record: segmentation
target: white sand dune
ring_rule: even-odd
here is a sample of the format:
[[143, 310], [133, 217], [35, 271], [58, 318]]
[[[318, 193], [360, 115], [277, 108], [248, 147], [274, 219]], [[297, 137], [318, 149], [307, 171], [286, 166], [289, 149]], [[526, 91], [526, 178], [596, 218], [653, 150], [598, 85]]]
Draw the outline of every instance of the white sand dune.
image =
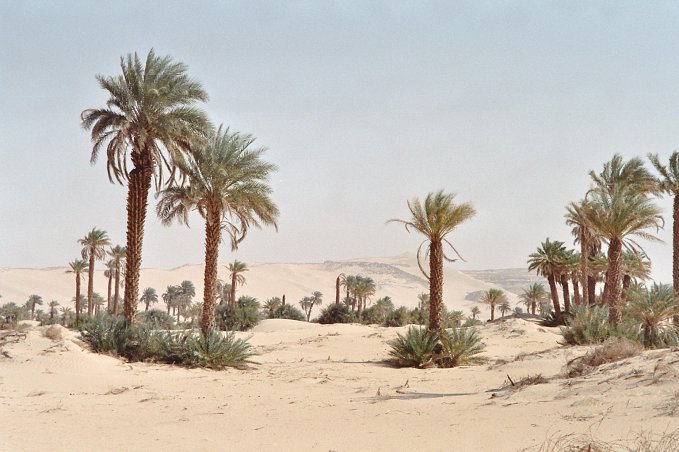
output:
[[[0, 450], [49, 450], [80, 451], [103, 450], [194, 450], [377, 451], [416, 450], [517, 451], [569, 434], [591, 434], [605, 441], [627, 441], [640, 432], [671, 432], [679, 427], [679, 354], [668, 350], [650, 351], [640, 356], [603, 366], [588, 376], [568, 379], [560, 375], [567, 360], [586, 352], [587, 347], [566, 348], [559, 346], [557, 330], [538, 326], [528, 321], [514, 319], [481, 327], [480, 331], [487, 345], [488, 364], [450, 369], [397, 369], [382, 363], [388, 356], [387, 341], [403, 330], [359, 325], [310, 325], [303, 322], [268, 320], [246, 334], [259, 353], [252, 369], [215, 371], [139, 363], [126, 363], [111, 357], [89, 353], [73, 333], [64, 331], [64, 341], [52, 341], [42, 336], [43, 327], [30, 329], [25, 340], [5, 346], [6, 356], [0, 356]], [[547, 383], [510, 390], [507, 375], [515, 381], [537, 373], [548, 379]]]
[[[397, 256], [382, 258], [355, 259], [346, 261], [302, 264], [298, 263], [249, 263], [250, 271], [243, 273], [247, 281], [245, 286], [238, 289], [238, 293], [251, 295], [262, 301], [274, 296], [282, 297], [285, 293], [287, 303], [296, 304], [303, 297], [317, 290], [323, 292], [325, 304], [335, 301], [335, 280], [340, 273], [370, 276], [375, 280], [377, 290], [372, 300], [389, 295], [397, 306], [415, 307], [418, 302], [417, 295], [428, 290], [428, 283], [418, 268], [414, 254], [408, 253]], [[75, 290], [74, 275], [66, 273], [67, 267], [42, 269], [0, 269], [0, 302], [14, 301], [19, 304], [24, 303], [31, 294], [40, 294], [45, 301], [56, 300], [63, 306], [72, 306]], [[152, 287], [162, 294], [168, 285], [177, 284], [184, 280], [191, 280], [196, 287], [197, 299], [202, 299], [203, 281], [203, 265], [187, 265], [170, 270], [154, 269], [142, 269], [139, 288]], [[461, 310], [468, 314], [470, 308], [478, 303], [463, 299], [467, 293], [499, 286], [477, 280], [453, 268], [446, 267], [445, 271], [444, 290], [444, 302], [450, 310]], [[95, 271], [95, 290], [106, 298], [108, 281], [102, 271]], [[219, 278], [228, 281], [228, 271], [225, 262], [219, 266]], [[489, 318], [488, 310], [482, 306], [483, 318]], [[82, 292], [86, 294], [87, 280], [83, 279]], [[515, 303], [516, 295], [508, 293], [510, 300]], [[157, 308], [164, 308], [161, 301]]]

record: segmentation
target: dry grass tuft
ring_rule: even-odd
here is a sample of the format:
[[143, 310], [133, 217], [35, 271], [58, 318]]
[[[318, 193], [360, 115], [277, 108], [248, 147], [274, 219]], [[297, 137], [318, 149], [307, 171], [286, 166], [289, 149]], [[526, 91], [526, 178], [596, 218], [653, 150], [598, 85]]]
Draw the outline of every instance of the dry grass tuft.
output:
[[585, 375], [592, 372], [595, 368], [604, 364], [615, 362], [620, 360], [639, 355], [644, 350], [642, 345], [624, 338], [610, 338], [601, 345], [596, 347], [585, 355], [571, 360], [567, 365], [566, 373], [569, 378]]
[[632, 441], [626, 441], [606, 442], [595, 438], [590, 434], [577, 435], [573, 434], [564, 435], [556, 438], [552, 438], [540, 445], [532, 448], [524, 449], [524, 451], [539, 452], [562, 452], [566, 451], [571, 452], [676, 452], [679, 448], [679, 430], [657, 434], [641, 431]]
[[63, 340], [62, 331], [61, 326], [57, 325], [50, 325], [43, 333], [44, 337], [46, 337], [52, 340], [53, 341], [59, 341]]

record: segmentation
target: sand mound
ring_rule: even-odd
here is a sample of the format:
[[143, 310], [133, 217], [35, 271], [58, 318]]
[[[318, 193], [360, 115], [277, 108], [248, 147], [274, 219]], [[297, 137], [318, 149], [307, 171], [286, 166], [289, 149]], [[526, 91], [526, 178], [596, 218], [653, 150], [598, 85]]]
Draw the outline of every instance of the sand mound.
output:
[[295, 330], [303, 330], [314, 329], [319, 326], [316, 324], [300, 321], [284, 319], [267, 319], [259, 323], [256, 327], [251, 330], [254, 333], [260, 333], [264, 332], [268, 333], [275, 332], [281, 332]]

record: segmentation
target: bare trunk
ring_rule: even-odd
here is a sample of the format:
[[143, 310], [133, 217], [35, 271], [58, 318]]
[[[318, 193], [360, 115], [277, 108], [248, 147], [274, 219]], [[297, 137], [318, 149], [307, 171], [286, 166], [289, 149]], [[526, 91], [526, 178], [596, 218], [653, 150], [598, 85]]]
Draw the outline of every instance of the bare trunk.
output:
[[532, 302], [531, 307], [532, 315], [536, 315], [536, 308], [537, 304], [536, 302]]
[[145, 312], [148, 312], [148, 308], [149, 308], [150, 301], [146, 301], [145, 304]]
[[208, 209], [206, 217], [205, 261], [204, 280], [204, 289], [203, 304], [201, 326], [201, 331], [205, 335], [213, 328], [215, 319], [216, 290], [217, 282], [217, 272], [219, 245], [221, 241], [221, 235], [220, 214], [218, 209]]
[[234, 272], [232, 275], [231, 290], [229, 302], [231, 311], [232, 313], [235, 312], [236, 304], [236, 291], [237, 273]]
[[430, 279], [429, 277], [430, 286], [429, 331], [439, 331], [441, 328], [441, 309], [443, 290], [443, 252], [441, 242], [430, 241], [430, 254], [429, 258], [430, 262]]
[[622, 287], [621, 300], [627, 301], [627, 291], [629, 288], [631, 284], [631, 276], [626, 274], [622, 276]]
[[564, 274], [562, 274], [560, 278], [563, 292], [564, 304], [564, 310], [565, 314], [569, 314], [570, 312], [570, 299], [568, 281], [568, 277]]
[[111, 311], [111, 301], [112, 289], [113, 273], [109, 270], [108, 282], [107, 297], [107, 311], [110, 315]]
[[490, 305], [491, 312], [491, 316], [490, 320], [493, 321], [494, 319], [494, 317], [495, 305], [493, 304]]
[[580, 305], [581, 303], [580, 289], [579, 285], [578, 278], [574, 275], [572, 279], [574, 298], [574, 302], [576, 305]]
[[336, 279], [336, 304], [339, 304], [340, 298], [340, 279], [339, 275]]
[[606, 275], [606, 279], [604, 291], [605, 298], [603, 302], [609, 306], [610, 322], [612, 325], [617, 326], [621, 319], [621, 313], [619, 308], [620, 302], [621, 287], [620, 283], [621, 275], [621, 267], [620, 262], [622, 251], [622, 241], [616, 238], [610, 241], [608, 253], [609, 266]]
[[587, 286], [588, 300], [590, 305], [592, 305], [596, 303], [596, 280], [593, 276], [588, 276], [587, 281]]
[[[580, 239], [581, 247], [581, 260], [580, 285], [582, 288], [582, 303], [587, 304], [589, 300], [588, 294], [586, 289], [587, 285], [587, 280], [588, 270], [587, 266], [588, 260], [588, 245], [585, 233], [581, 233]], [[576, 303], [580, 305], [580, 301], [576, 295]], [[583, 226], [579, 227], [582, 231]], [[576, 291], [577, 294], [577, 288]]]
[[[147, 208], [149, 191], [151, 186], [152, 172], [152, 163], [148, 161], [136, 165], [129, 175], [127, 209], [127, 251], [126, 255], [127, 267], [125, 278], [124, 311], [126, 323], [133, 324], [135, 320], [141, 262], [141, 255], [143, 240], [144, 226]], [[115, 303], [119, 302], [116, 297]]]
[[[676, 294], [679, 295], [679, 196], [675, 195], [673, 203], [673, 287]], [[673, 317], [674, 326], [679, 326], [679, 315]]]
[[547, 279], [550, 287], [550, 291], [553, 304], [555, 313], [555, 314], [559, 319], [561, 316], [561, 310], [556, 283], [555, 276], [550, 274]]
[[87, 302], [88, 316], [91, 317], [93, 312], [93, 283], [94, 271], [95, 259], [93, 250], [90, 249], [89, 263], [88, 282]]
[[286, 297], [284, 293], [282, 296], [282, 306], [285, 306], [286, 302]]
[[117, 316], [118, 312], [118, 307], [120, 287], [120, 262], [118, 262], [116, 266], [115, 273], [115, 283], [114, 288], [115, 286], [114, 297], [112, 314]]
[[76, 301], [75, 305], [76, 315], [76, 323], [79, 323], [80, 319], [80, 293], [81, 289], [80, 284], [80, 274], [76, 273]]

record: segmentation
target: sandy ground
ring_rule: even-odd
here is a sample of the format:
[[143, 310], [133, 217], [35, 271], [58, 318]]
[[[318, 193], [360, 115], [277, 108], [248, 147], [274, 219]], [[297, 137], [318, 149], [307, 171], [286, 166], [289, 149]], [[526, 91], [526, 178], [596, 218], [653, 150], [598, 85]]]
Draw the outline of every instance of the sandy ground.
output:
[[[514, 319], [480, 328], [487, 347], [488, 364], [450, 369], [397, 369], [384, 364], [388, 348], [385, 342], [404, 330], [358, 325], [320, 325], [284, 320], [265, 320], [253, 332], [245, 334], [258, 351], [257, 364], [249, 370], [212, 371], [142, 363], [129, 363], [87, 351], [74, 332], [65, 331], [61, 342], [45, 338], [41, 326], [28, 330], [25, 339], [5, 346], [0, 361], [0, 449], [9, 451], [38, 450], [269, 450], [320, 451], [413, 450], [514, 451], [530, 448], [567, 434], [588, 434], [607, 441], [631, 440], [640, 432], [669, 432], [679, 428], [679, 353], [668, 350], [650, 351], [640, 356], [603, 366], [589, 376], [567, 379], [561, 376], [566, 361], [589, 350], [585, 347], [560, 347], [556, 329], [544, 328], [525, 320]], [[514, 381], [540, 373], [549, 382], [512, 391], [507, 385], [508, 374]]]

